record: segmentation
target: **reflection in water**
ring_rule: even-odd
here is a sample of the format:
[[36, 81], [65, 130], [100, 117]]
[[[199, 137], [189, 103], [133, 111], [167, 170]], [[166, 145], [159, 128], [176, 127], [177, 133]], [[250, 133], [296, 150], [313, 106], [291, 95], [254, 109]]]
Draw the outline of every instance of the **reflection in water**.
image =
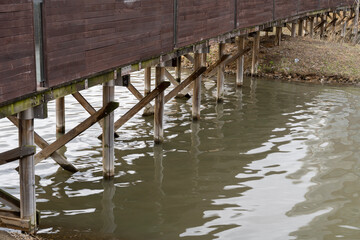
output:
[[[111, 181], [102, 181], [101, 143], [96, 137], [101, 130], [97, 124], [67, 145], [65, 156], [81, 170], [72, 175], [61, 169], [51, 160], [46, 160], [36, 167], [36, 181], [37, 205], [42, 214], [41, 235], [57, 239], [119, 239], [133, 240], [204, 239], [272, 239], [358, 239], [360, 227], [359, 193], [360, 179], [360, 106], [360, 90], [356, 88], [338, 88], [252, 79], [247, 79], [243, 88], [236, 88], [234, 79], [229, 76], [225, 88], [226, 96], [222, 104], [217, 104], [213, 79], [204, 83], [201, 121], [191, 122], [191, 100], [175, 99], [165, 106], [165, 130], [166, 142], [158, 147], [153, 145], [153, 119], [136, 116], [119, 130], [120, 138], [116, 140], [116, 177]], [[1, 187], [13, 194], [18, 194], [18, 177], [15, 163], [1, 166], [0, 173]], [[54, 103], [49, 103], [49, 119], [35, 121], [36, 129], [49, 143], [55, 140], [55, 118]], [[88, 116], [70, 96], [67, 100], [67, 129], [72, 128]], [[17, 144], [17, 135], [10, 123], [1, 119], [1, 134], [7, 138], [0, 138], [0, 151], [9, 149]], [[116, 116], [122, 115], [138, 101], [127, 93], [125, 88], [116, 88], [116, 95], [122, 106], [114, 112]], [[85, 90], [84, 95], [97, 109], [101, 107], [101, 87]], [[133, 84], [141, 91], [143, 80], [141, 74], [132, 76]]]
[[117, 226], [115, 222], [115, 218], [114, 213], [115, 203], [114, 205], [113, 200], [116, 190], [113, 179], [108, 180], [104, 179], [103, 181], [103, 185], [104, 189], [102, 201], [102, 214], [101, 212], [103, 225], [101, 229], [101, 232], [108, 234], [114, 233], [115, 230]]

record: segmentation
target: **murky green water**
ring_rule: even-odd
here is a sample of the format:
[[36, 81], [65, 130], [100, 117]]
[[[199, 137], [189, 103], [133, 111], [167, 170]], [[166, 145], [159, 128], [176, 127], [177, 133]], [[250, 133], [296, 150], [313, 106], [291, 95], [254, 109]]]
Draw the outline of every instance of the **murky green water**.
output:
[[[214, 80], [204, 83], [203, 92], [202, 121], [191, 123], [191, 101], [175, 100], [166, 105], [165, 130], [166, 142], [161, 146], [154, 147], [152, 139], [153, 123], [152, 118], [144, 118], [138, 115], [118, 131], [122, 137], [116, 140], [116, 178], [111, 181], [102, 181], [101, 142], [96, 138], [101, 128], [96, 125], [66, 146], [66, 155], [81, 171], [72, 175], [60, 169], [50, 159], [36, 166], [37, 206], [42, 215], [40, 230], [42, 236], [59, 239], [94, 239], [148, 240], [207, 239], [360, 239], [360, 88], [342, 88], [248, 79], [242, 89], [235, 89], [233, 77], [228, 77], [224, 103], [216, 104], [215, 98], [216, 90]], [[0, 187], [18, 196], [18, 176], [14, 170], [15, 164], [0, 166]], [[1, 152], [17, 145], [17, 133], [7, 120], [0, 121], [1, 130], [0, 147]], [[54, 104], [50, 103], [50, 119], [36, 121], [36, 131], [49, 141], [55, 140]], [[67, 129], [73, 127], [88, 116], [71, 97], [67, 97]], [[121, 106], [116, 115], [122, 114], [137, 101], [123, 88], [117, 88], [117, 99]], [[90, 89], [84, 94], [95, 107], [101, 107], [101, 87]], [[134, 75], [134, 84], [141, 89], [141, 75]]]

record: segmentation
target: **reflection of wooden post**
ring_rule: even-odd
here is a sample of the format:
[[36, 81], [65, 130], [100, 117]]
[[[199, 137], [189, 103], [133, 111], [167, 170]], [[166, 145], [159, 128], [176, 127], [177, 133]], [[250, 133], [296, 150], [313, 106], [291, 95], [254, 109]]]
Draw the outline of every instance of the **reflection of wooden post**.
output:
[[[201, 95], [201, 86], [202, 76], [200, 76], [194, 80], [193, 86], [193, 90], [192, 105], [193, 103], [192, 110], [192, 114], [193, 120], [199, 120], [200, 118]], [[200, 53], [195, 53], [194, 56], [194, 67], [195, 71], [199, 69], [200, 67], [204, 66], [203, 59], [203, 55]]]
[[299, 22], [298, 32], [298, 36], [302, 37], [303, 35], [303, 26], [304, 24], [303, 19], [300, 19]]
[[[219, 68], [218, 66], [217, 84], [217, 101], [220, 102], [223, 100], [224, 88], [224, 74], [225, 68], [224, 64], [220, 64]], [[217, 46], [219, 46], [218, 59], [221, 59], [224, 54], [225, 48], [225, 43], [221, 43]]]
[[[243, 85], [244, 73], [244, 55], [243, 55], [237, 59], [237, 64], [236, 79], [236, 83], [238, 87], [241, 87]], [[242, 36], [238, 38], [238, 52], [243, 51], [245, 48], [245, 38]]]
[[291, 37], [296, 37], [296, 24], [294, 21], [292, 24], [291, 33]]
[[311, 16], [309, 20], [310, 22], [310, 32], [309, 33], [310, 37], [313, 37], [314, 33], [314, 18], [312, 17]]
[[[155, 144], [159, 144], [163, 142], [164, 138], [163, 133], [163, 124], [164, 104], [164, 92], [162, 92], [155, 98], [154, 117], [154, 138]], [[157, 66], [156, 69], [156, 74], [155, 83], [156, 87], [160, 85], [161, 83], [165, 81], [165, 69], [166, 68]]]
[[[29, 232], [34, 233], [36, 228], [36, 208], [35, 185], [35, 175], [34, 154], [26, 157], [21, 158], [19, 162], [20, 184], [20, 217], [25, 220], [29, 220], [30, 226]], [[34, 145], [34, 113], [32, 108], [19, 113], [19, 147], [30, 145]]]
[[65, 133], [65, 98], [63, 97], [59, 97], [61, 98], [56, 99], [56, 133], [60, 133], [61, 134]]
[[260, 33], [258, 30], [255, 35], [253, 41], [252, 61], [252, 65], [251, 74], [253, 76], [257, 75], [258, 71], [258, 63], [260, 43]]
[[182, 64], [181, 63], [182, 58], [181, 56], [177, 58], [175, 72], [175, 77], [176, 81], [180, 83], [181, 81], [181, 68]]
[[280, 46], [281, 44], [282, 31], [282, 27], [276, 27], [275, 43], [276, 46]]
[[[103, 149], [103, 173], [105, 178], [110, 178], [114, 176], [114, 112], [113, 111], [103, 119], [103, 139], [102, 143]], [[104, 107], [110, 103], [114, 101], [114, 80], [112, 80], [103, 84], [103, 105]]]

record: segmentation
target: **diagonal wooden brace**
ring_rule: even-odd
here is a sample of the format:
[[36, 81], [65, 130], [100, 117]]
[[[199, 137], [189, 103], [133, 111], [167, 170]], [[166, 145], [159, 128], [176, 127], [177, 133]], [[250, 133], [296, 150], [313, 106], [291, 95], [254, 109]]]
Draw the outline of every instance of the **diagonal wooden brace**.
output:
[[[129, 84], [127, 87], [130, 92], [140, 101], [145, 97], [130, 83]], [[146, 107], [150, 109], [153, 109], [153, 105], [152, 107], [151, 103], [148, 103]]]
[[[133, 107], [121, 117], [114, 124], [114, 129], [115, 131], [121, 127], [123, 125], [129, 120], [143, 108], [147, 105], [157, 96], [170, 86], [170, 82], [163, 82], [157, 87], [147, 95], [143, 98]], [[97, 138], [102, 139], [102, 135], [101, 135]]]
[[54, 142], [45, 148], [36, 155], [35, 156], [35, 163], [37, 163], [47, 158], [60, 148], [80, 134], [112, 112], [119, 106], [119, 103], [115, 102], [110, 102], [110, 103], [102, 108], [94, 114], [81, 123], [71, 130], [59, 138]]
[[[176, 80], [166, 68], [165, 69], [165, 75], [168, 79], [175, 87], [179, 85], [180, 83], [177, 81]], [[179, 92], [178, 97], [182, 97], [191, 98], [191, 96], [188, 92], [192, 91], [191, 90], [191, 88], [189, 87], [185, 89], [180, 93]]]
[[193, 73], [186, 79], [182, 82], [175, 88], [169, 93], [165, 96], [165, 103], [169, 101], [174, 97], [181, 91], [185, 88], [192, 82], [196, 79], [206, 71], [206, 67], [201, 67]]
[[193, 57], [189, 54], [185, 54], [184, 57], [188, 59], [193, 65], [194, 63], [195, 62]]
[[[52, 155], [51, 153], [51, 158], [57, 163], [64, 169], [73, 173], [77, 172], [78, 170], [76, 167], [66, 160], [63, 156], [56, 152], [55, 151]], [[34, 133], [34, 140], [36, 145], [38, 145], [42, 150], [50, 145], [40, 136], [35, 132]], [[19, 127], [19, 121], [17, 118], [13, 116], [9, 116], [8, 118], [15, 126]]]
[[[92, 105], [78, 92], [72, 94], [74, 98], [78, 101], [89, 114], [92, 115], [96, 113], [96, 111]], [[103, 121], [101, 120], [98, 122], [101, 128], [103, 127]], [[116, 133], [114, 133], [114, 137], [117, 138], [120, 136]]]

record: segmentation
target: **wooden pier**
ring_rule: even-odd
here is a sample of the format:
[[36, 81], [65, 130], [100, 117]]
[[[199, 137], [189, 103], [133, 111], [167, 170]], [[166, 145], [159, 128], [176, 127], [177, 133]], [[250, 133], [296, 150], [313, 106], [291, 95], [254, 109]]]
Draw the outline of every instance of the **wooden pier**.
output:
[[[217, 101], [221, 102], [224, 97], [224, 70], [226, 65], [236, 61], [236, 81], [238, 88], [243, 85], [245, 53], [252, 51], [252, 63], [251, 74], [256, 76], [258, 68], [261, 31], [269, 32], [276, 28], [276, 45], [280, 45], [283, 29], [288, 28], [293, 37], [307, 35], [311, 37], [315, 34], [322, 36], [328, 31], [341, 33], [340, 37], [345, 38], [349, 35], [358, 35], [358, 9], [353, 9], [353, 0], [231, 0], [209, 1], [183, 0], [146, 0], [123, 1], [113, 0], [101, 1], [79, 0], [1, 0], [0, 8], [0, 118], [8, 118], [19, 130], [19, 146], [9, 151], [0, 153], [0, 165], [19, 159], [20, 191], [20, 200], [0, 190], [0, 198], [11, 210], [0, 210], [0, 225], [33, 233], [38, 226], [35, 191], [35, 164], [47, 158], [51, 158], [67, 171], [74, 172], [79, 170], [57, 150], [96, 123], [104, 129], [100, 137], [103, 143], [103, 178], [112, 178], [114, 174], [114, 137], [120, 137], [115, 132], [142, 109], [144, 115], [154, 114], [154, 142], [159, 145], [166, 139], [163, 129], [164, 105], [176, 96], [192, 98], [192, 117], [195, 122], [201, 118], [201, 85], [203, 77], [217, 72]], [[47, 118], [47, 105], [48, 101], [56, 101], [56, 130], [61, 134], [54, 143], [47, 143], [34, 129], [34, 118]], [[71, 94], [90, 116], [73, 129], [66, 129], [66, 103], [63, 98]], [[114, 111], [119, 105], [113, 90], [118, 86], [126, 88], [140, 101], [122, 116], [114, 116]], [[97, 85], [103, 85], [103, 107], [97, 111], [79, 92]], [[131, 84], [131, 72], [145, 69], [143, 94]], [[184, 80], [181, 73], [181, 58], [186, 58], [194, 64], [194, 72]], [[214, 43], [219, 47], [218, 61], [211, 66], [206, 66], [206, 56]], [[225, 45], [230, 42], [237, 44], [238, 52], [232, 56], [224, 54]], [[155, 88], [151, 89], [151, 67], [155, 67]], [[252, 49], [244, 47], [247, 40], [252, 41]], [[173, 77], [167, 68], [175, 67], [176, 73]], [[172, 88], [165, 96], [165, 91], [171, 84]], [[35, 144], [42, 150], [35, 151]]]

